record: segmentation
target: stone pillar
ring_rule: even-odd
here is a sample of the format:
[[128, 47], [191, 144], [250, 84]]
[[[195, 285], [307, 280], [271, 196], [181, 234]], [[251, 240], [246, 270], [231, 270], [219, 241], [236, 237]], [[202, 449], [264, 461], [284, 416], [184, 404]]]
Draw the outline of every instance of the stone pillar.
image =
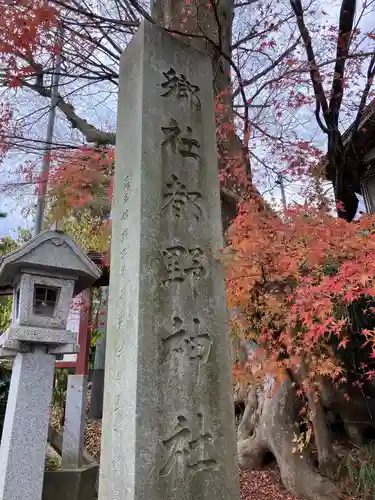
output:
[[80, 350], [77, 356], [76, 367], [76, 374], [68, 376], [67, 393], [66, 400], [62, 454], [62, 466], [65, 468], [79, 468], [83, 463], [85, 415], [87, 392], [89, 351], [90, 343], [89, 321], [91, 314], [91, 298], [92, 290], [89, 288], [83, 291], [81, 295], [81, 299], [78, 340], [80, 346]]
[[89, 354], [91, 337], [89, 327], [91, 313], [92, 289], [86, 289], [81, 294], [82, 304], [81, 302], [79, 323], [78, 342], [80, 349], [76, 361], [76, 368], [75, 375], [88, 375]]
[[7, 405], [0, 450], [0, 500], [41, 500], [42, 492], [45, 462], [45, 458], [52, 392], [55, 361], [55, 356], [45, 353], [45, 347], [35, 347], [33, 353], [19, 353], [15, 356]]
[[62, 453], [62, 467], [66, 469], [73, 468], [80, 468], [83, 464], [84, 439], [85, 417], [85, 410], [87, 391], [87, 375], [69, 375], [68, 377], [64, 427]]
[[104, 377], [105, 361], [106, 332], [107, 324], [108, 296], [108, 287], [102, 287], [102, 301], [99, 316], [99, 324], [97, 328], [101, 336], [97, 340], [95, 353], [94, 366], [92, 378], [91, 396], [89, 416], [95, 419], [101, 419], [103, 411]]
[[143, 23], [121, 59], [116, 155], [115, 183], [108, 321], [99, 500], [239, 500], [239, 495], [230, 353], [227, 319], [226, 296], [222, 269], [217, 257], [223, 244], [220, 206], [211, 64], [210, 59], [154, 25]]

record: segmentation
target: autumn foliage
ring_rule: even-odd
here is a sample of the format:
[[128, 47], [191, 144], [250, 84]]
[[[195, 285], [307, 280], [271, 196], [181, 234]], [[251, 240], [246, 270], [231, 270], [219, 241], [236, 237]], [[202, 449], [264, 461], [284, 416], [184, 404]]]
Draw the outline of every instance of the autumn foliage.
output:
[[[291, 209], [282, 217], [259, 212], [256, 202], [250, 201], [242, 206], [240, 212], [230, 231], [230, 251], [226, 256], [229, 305], [238, 312], [236, 322], [247, 338], [254, 338], [259, 342], [261, 358], [267, 372], [274, 370], [288, 369], [295, 372], [303, 359], [308, 364], [310, 381], [314, 382], [321, 376], [329, 376], [336, 382], [346, 382], [344, 367], [335, 354], [348, 346], [352, 335], [359, 335], [370, 350], [370, 358], [375, 356], [375, 330], [364, 328], [356, 332], [350, 317], [349, 308], [358, 301], [362, 304], [363, 314], [371, 316], [375, 292], [375, 217], [364, 216], [353, 224], [332, 216], [325, 211], [307, 207]], [[358, 373], [363, 378], [373, 378], [374, 372], [363, 362]]]
[[[339, 26], [326, 21], [327, 13], [314, 4], [295, 15], [296, 2], [236, 2], [232, 41], [231, 62], [225, 61], [234, 78], [228, 88], [227, 75], [216, 90], [217, 133], [222, 180], [241, 195], [250, 186], [273, 183], [279, 174], [309, 182], [311, 170], [322, 160], [323, 153], [304, 130], [312, 116], [305, 118], [298, 110], [314, 112], [317, 95], [310, 77], [310, 64], [305, 55], [307, 35], [312, 39], [322, 92], [331, 95], [331, 81], [344, 87], [339, 93], [348, 101], [340, 119], [353, 120], [350, 109], [358, 100], [365, 76], [369, 84], [364, 95], [364, 104], [373, 97], [371, 65], [374, 35], [349, 26], [352, 44], [341, 79], [328, 55], [336, 54], [346, 32]], [[259, 210], [259, 203], [252, 200], [243, 205], [230, 231], [232, 253], [226, 257], [228, 269], [228, 290], [231, 307], [238, 308], [247, 335], [256, 337], [269, 363], [288, 368], [295, 367], [302, 355], [307, 357], [312, 374], [328, 374], [336, 380], [343, 380], [343, 369], [332, 351], [332, 338], [339, 352], [349, 343], [352, 330], [348, 308], [360, 299], [370, 304], [375, 292], [373, 281], [375, 273], [373, 220], [365, 217], [352, 225], [314, 208], [290, 210], [282, 217]], [[115, 134], [101, 130], [80, 117], [82, 105], [79, 90], [87, 85], [107, 84], [109, 93], [118, 86], [118, 62], [123, 48], [142, 17], [143, 9], [137, 8], [133, 17], [121, 2], [99, 2], [91, 9], [88, 4], [77, 8], [78, 3], [41, 0], [3, 0], [0, 4], [0, 61], [4, 69], [4, 85], [50, 99], [50, 78], [54, 68], [53, 56], [61, 49], [63, 57], [59, 109], [72, 127], [82, 134], [77, 143], [52, 153], [52, 166], [48, 175], [48, 193], [47, 202], [50, 219], [67, 221], [79, 237], [80, 223], [91, 227], [86, 236], [93, 241], [103, 231], [108, 245], [106, 218], [110, 209]], [[8, 149], [13, 109], [4, 103], [0, 108], [0, 161]], [[32, 169], [24, 168], [25, 182], [35, 184], [37, 190], [46, 179], [40, 178], [35, 164]], [[186, 3], [181, 16], [189, 16], [194, 7], [208, 4], [193, 0]], [[359, 333], [368, 347], [373, 345], [373, 331], [365, 330]], [[60, 47], [56, 45], [56, 29], [58, 25], [64, 30]], [[302, 13], [310, 31], [297, 29]], [[247, 27], [241, 20], [247, 18], [253, 22]], [[209, 11], [219, 6], [209, 1]], [[80, 147], [83, 138], [90, 146]]]
[[37, 70], [33, 61], [35, 57], [46, 51], [52, 53], [55, 51], [55, 43], [51, 28], [57, 25], [58, 17], [58, 11], [46, 0], [9, 0], [0, 4], [0, 59], [2, 66], [6, 68], [5, 81], [11, 86], [20, 86], [20, 78], [30, 75], [34, 75]]
[[0, 105], [0, 162], [2, 162], [9, 150], [9, 137], [15, 134], [15, 125], [13, 121], [13, 111], [10, 105], [6, 102], [2, 102]]
[[83, 147], [75, 150], [62, 151], [52, 154], [52, 168], [50, 168], [48, 175], [48, 180], [50, 187], [50, 196], [53, 200], [53, 206], [55, 210], [55, 216], [64, 216], [67, 210], [81, 209], [95, 201], [100, 210], [105, 203], [108, 206], [112, 197], [112, 173], [114, 161], [114, 148], [106, 148], [98, 149], [87, 147]]

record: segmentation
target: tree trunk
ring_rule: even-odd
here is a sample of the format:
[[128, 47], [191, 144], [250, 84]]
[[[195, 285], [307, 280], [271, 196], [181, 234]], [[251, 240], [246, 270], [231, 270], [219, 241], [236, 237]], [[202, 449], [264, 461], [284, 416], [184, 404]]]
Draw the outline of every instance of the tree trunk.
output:
[[315, 442], [317, 449], [319, 465], [319, 469], [322, 474], [332, 478], [337, 473], [337, 461], [333, 447], [330, 439], [324, 411], [323, 407], [319, 399], [316, 398], [316, 394], [308, 386], [308, 370], [304, 359], [302, 359], [300, 369], [303, 384], [305, 385], [305, 391], [311, 415], [311, 421], [313, 426]]
[[343, 423], [347, 435], [352, 443], [358, 446], [362, 446], [365, 441], [365, 434], [369, 429], [371, 434], [375, 432], [375, 398], [371, 395], [366, 394], [357, 386], [350, 382], [345, 386], [335, 387], [330, 379], [322, 379], [321, 382], [322, 389], [321, 394], [321, 400], [325, 408], [332, 410], [335, 415], [339, 415]]
[[[193, 0], [189, 3], [185, 0], [154, 0], [152, 8], [152, 15], [156, 22], [165, 28], [186, 34], [187, 35], [177, 35], [184, 41], [190, 44], [198, 50], [209, 55], [212, 61], [215, 93], [217, 95], [225, 93], [228, 106], [226, 111], [230, 117], [232, 114], [230, 88], [231, 82], [230, 73], [231, 69], [229, 59], [231, 54], [232, 24], [234, 5], [234, 0], [221, 0], [215, 10], [207, 0]], [[200, 37], [195, 39], [194, 35]]]
[[[232, 37], [232, 24], [234, 12], [234, 0], [222, 0], [213, 7], [208, 0], [192, 0], [188, 2], [184, 0], [153, 0], [152, 5], [152, 16], [158, 24], [174, 32], [183, 33], [183, 35], [174, 33], [185, 42], [190, 44], [198, 50], [209, 55], [212, 61], [215, 97], [222, 107], [219, 115], [217, 112], [217, 137], [219, 157], [219, 168], [226, 168], [230, 165], [235, 168], [240, 167], [244, 172], [250, 168], [247, 154], [245, 154], [243, 146], [235, 131], [233, 116], [231, 84], [231, 66], [230, 62]], [[244, 191], [237, 186], [228, 178], [223, 181], [221, 193], [224, 232], [237, 213], [237, 205]]]
[[250, 390], [244, 415], [238, 429], [238, 452], [240, 466], [247, 469], [261, 468], [268, 453], [272, 453], [276, 460], [285, 486], [291, 493], [307, 500], [336, 500], [340, 499], [339, 492], [333, 482], [316, 471], [309, 455], [306, 450], [301, 453], [293, 453], [293, 442], [294, 434], [298, 434], [297, 415], [300, 409], [299, 402], [290, 379], [286, 376], [276, 388], [274, 379], [268, 379], [263, 390], [254, 387]]
[[334, 129], [328, 135], [328, 151], [327, 153], [329, 178], [332, 182], [334, 189], [335, 197], [337, 204], [337, 211], [338, 217], [342, 218], [350, 222], [354, 219], [358, 208], [358, 199], [354, 191], [353, 186], [356, 180], [345, 162], [345, 151], [342, 136], [338, 129]]

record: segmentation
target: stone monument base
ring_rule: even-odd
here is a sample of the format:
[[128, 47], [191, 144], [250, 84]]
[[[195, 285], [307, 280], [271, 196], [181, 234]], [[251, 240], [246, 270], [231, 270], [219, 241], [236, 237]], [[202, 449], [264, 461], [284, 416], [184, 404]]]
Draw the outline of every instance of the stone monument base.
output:
[[78, 469], [61, 469], [54, 471], [45, 471], [44, 478], [43, 491], [42, 500], [92, 500], [96, 498], [96, 484], [98, 476], [98, 464], [84, 466]]

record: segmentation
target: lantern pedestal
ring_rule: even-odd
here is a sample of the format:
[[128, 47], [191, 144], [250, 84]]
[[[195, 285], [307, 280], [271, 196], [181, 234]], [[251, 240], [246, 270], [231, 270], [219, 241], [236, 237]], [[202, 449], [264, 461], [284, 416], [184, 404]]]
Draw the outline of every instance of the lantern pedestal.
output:
[[91, 500], [95, 497], [96, 485], [98, 477], [98, 464], [92, 464], [81, 467], [78, 469], [67, 469], [63, 468], [55, 471], [45, 471], [42, 500]]
[[14, 361], [0, 449], [0, 500], [20, 500], [41, 498], [46, 447], [55, 361], [55, 357], [41, 347], [35, 347], [33, 352], [16, 354]]

